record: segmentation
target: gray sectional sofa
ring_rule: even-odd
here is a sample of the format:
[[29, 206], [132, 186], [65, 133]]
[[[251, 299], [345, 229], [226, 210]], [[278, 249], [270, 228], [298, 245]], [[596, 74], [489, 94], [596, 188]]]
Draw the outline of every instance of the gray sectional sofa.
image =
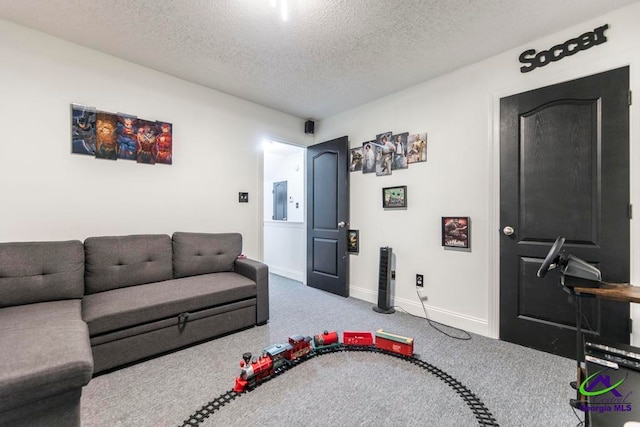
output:
[[252, 326], [267, 323], [269, 316], [268, 267], [260, 262], [239, 258], [242, 247], [242, 236], [235, 233], [215, 234], [177, 232], [172, 235], [146, 235], [90, 237], [84, 241], [0, 243], [0, 425], [24, 425], [71, 426], [80, 424], [79, 405], [82, 387], [88, 383], [93, 375], [189, 345]]

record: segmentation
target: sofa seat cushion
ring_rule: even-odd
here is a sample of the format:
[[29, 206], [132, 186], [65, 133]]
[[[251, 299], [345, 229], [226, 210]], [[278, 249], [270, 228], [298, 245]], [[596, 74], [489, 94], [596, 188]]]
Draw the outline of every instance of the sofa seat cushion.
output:
[[93, 371], [93, 362], [87, 326], [81, 317], [81, 300], [63, 300], [17, 306], [0, 309], [0, 412], [16, 408], [47, 397], [80, 388], [90, 381]]
[[118, 289], [87, 295], [83, 299], [83, 318], [87, 322], [90, 334], [92, 336], [176, 316], [183, 312], [189, 312], [256, 297], [256, 282], [234, 272], [221, 272], [182, 278]]

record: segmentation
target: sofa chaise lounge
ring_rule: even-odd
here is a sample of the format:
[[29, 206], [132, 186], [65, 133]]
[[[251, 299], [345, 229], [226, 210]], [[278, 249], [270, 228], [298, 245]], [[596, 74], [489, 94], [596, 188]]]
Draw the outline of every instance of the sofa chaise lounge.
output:
[[236, 233], [213, 234], [176, 232], [172, 235], [91, 236], [84, 241], [0, 243], [0, 396], [0, 425], [28, 425], [67, 426], [80, 425], [79, 406], [82, 388], [94, 375], [195, 343], [256, 325], [265, 324], [269, 319], [268, 270], [266, 264], [240, 257], [243, 237]]

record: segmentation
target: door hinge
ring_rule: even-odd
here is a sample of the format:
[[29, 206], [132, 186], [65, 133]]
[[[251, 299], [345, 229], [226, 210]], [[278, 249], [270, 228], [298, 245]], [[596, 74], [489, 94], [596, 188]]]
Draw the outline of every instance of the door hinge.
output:
[[632, 92], [630, 89], [628, 96], [628, 105], [631, 106], [632, 104]]
[[633, 322], [632, 324], [632, 320], [633, 319], [629, 318], [629, 334], [632, 334], [633, 329], [632, 326]]
[[632, 206], [631, 202], [628, 206], [628, 217], [631, 221], [633, 213], [632, 210]]

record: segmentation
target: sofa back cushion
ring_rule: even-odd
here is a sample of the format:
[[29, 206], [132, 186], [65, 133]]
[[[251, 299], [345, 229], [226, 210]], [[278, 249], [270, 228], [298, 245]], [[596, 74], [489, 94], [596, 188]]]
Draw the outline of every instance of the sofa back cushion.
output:
[[2, 307], [59, 300], [82, 298], [84, 291], [84, 253], [81, 241], [69, 241], [33, 242], [0, 243], [0, 307]]
[[238, 233], [198, 233], [176, 232], [173, 236], [173, 262], [174, 276], [177, 278], [210, 273], [232, 271], [236, 260], [242, 249], [242, 236]]
[[86, 264], [85, 269], [85, 293], [90, 294], [125, 287], [172, 279], [172, 247], [170, 235], [139, 235], [92, 237], [86, 239], [84, 243]]

